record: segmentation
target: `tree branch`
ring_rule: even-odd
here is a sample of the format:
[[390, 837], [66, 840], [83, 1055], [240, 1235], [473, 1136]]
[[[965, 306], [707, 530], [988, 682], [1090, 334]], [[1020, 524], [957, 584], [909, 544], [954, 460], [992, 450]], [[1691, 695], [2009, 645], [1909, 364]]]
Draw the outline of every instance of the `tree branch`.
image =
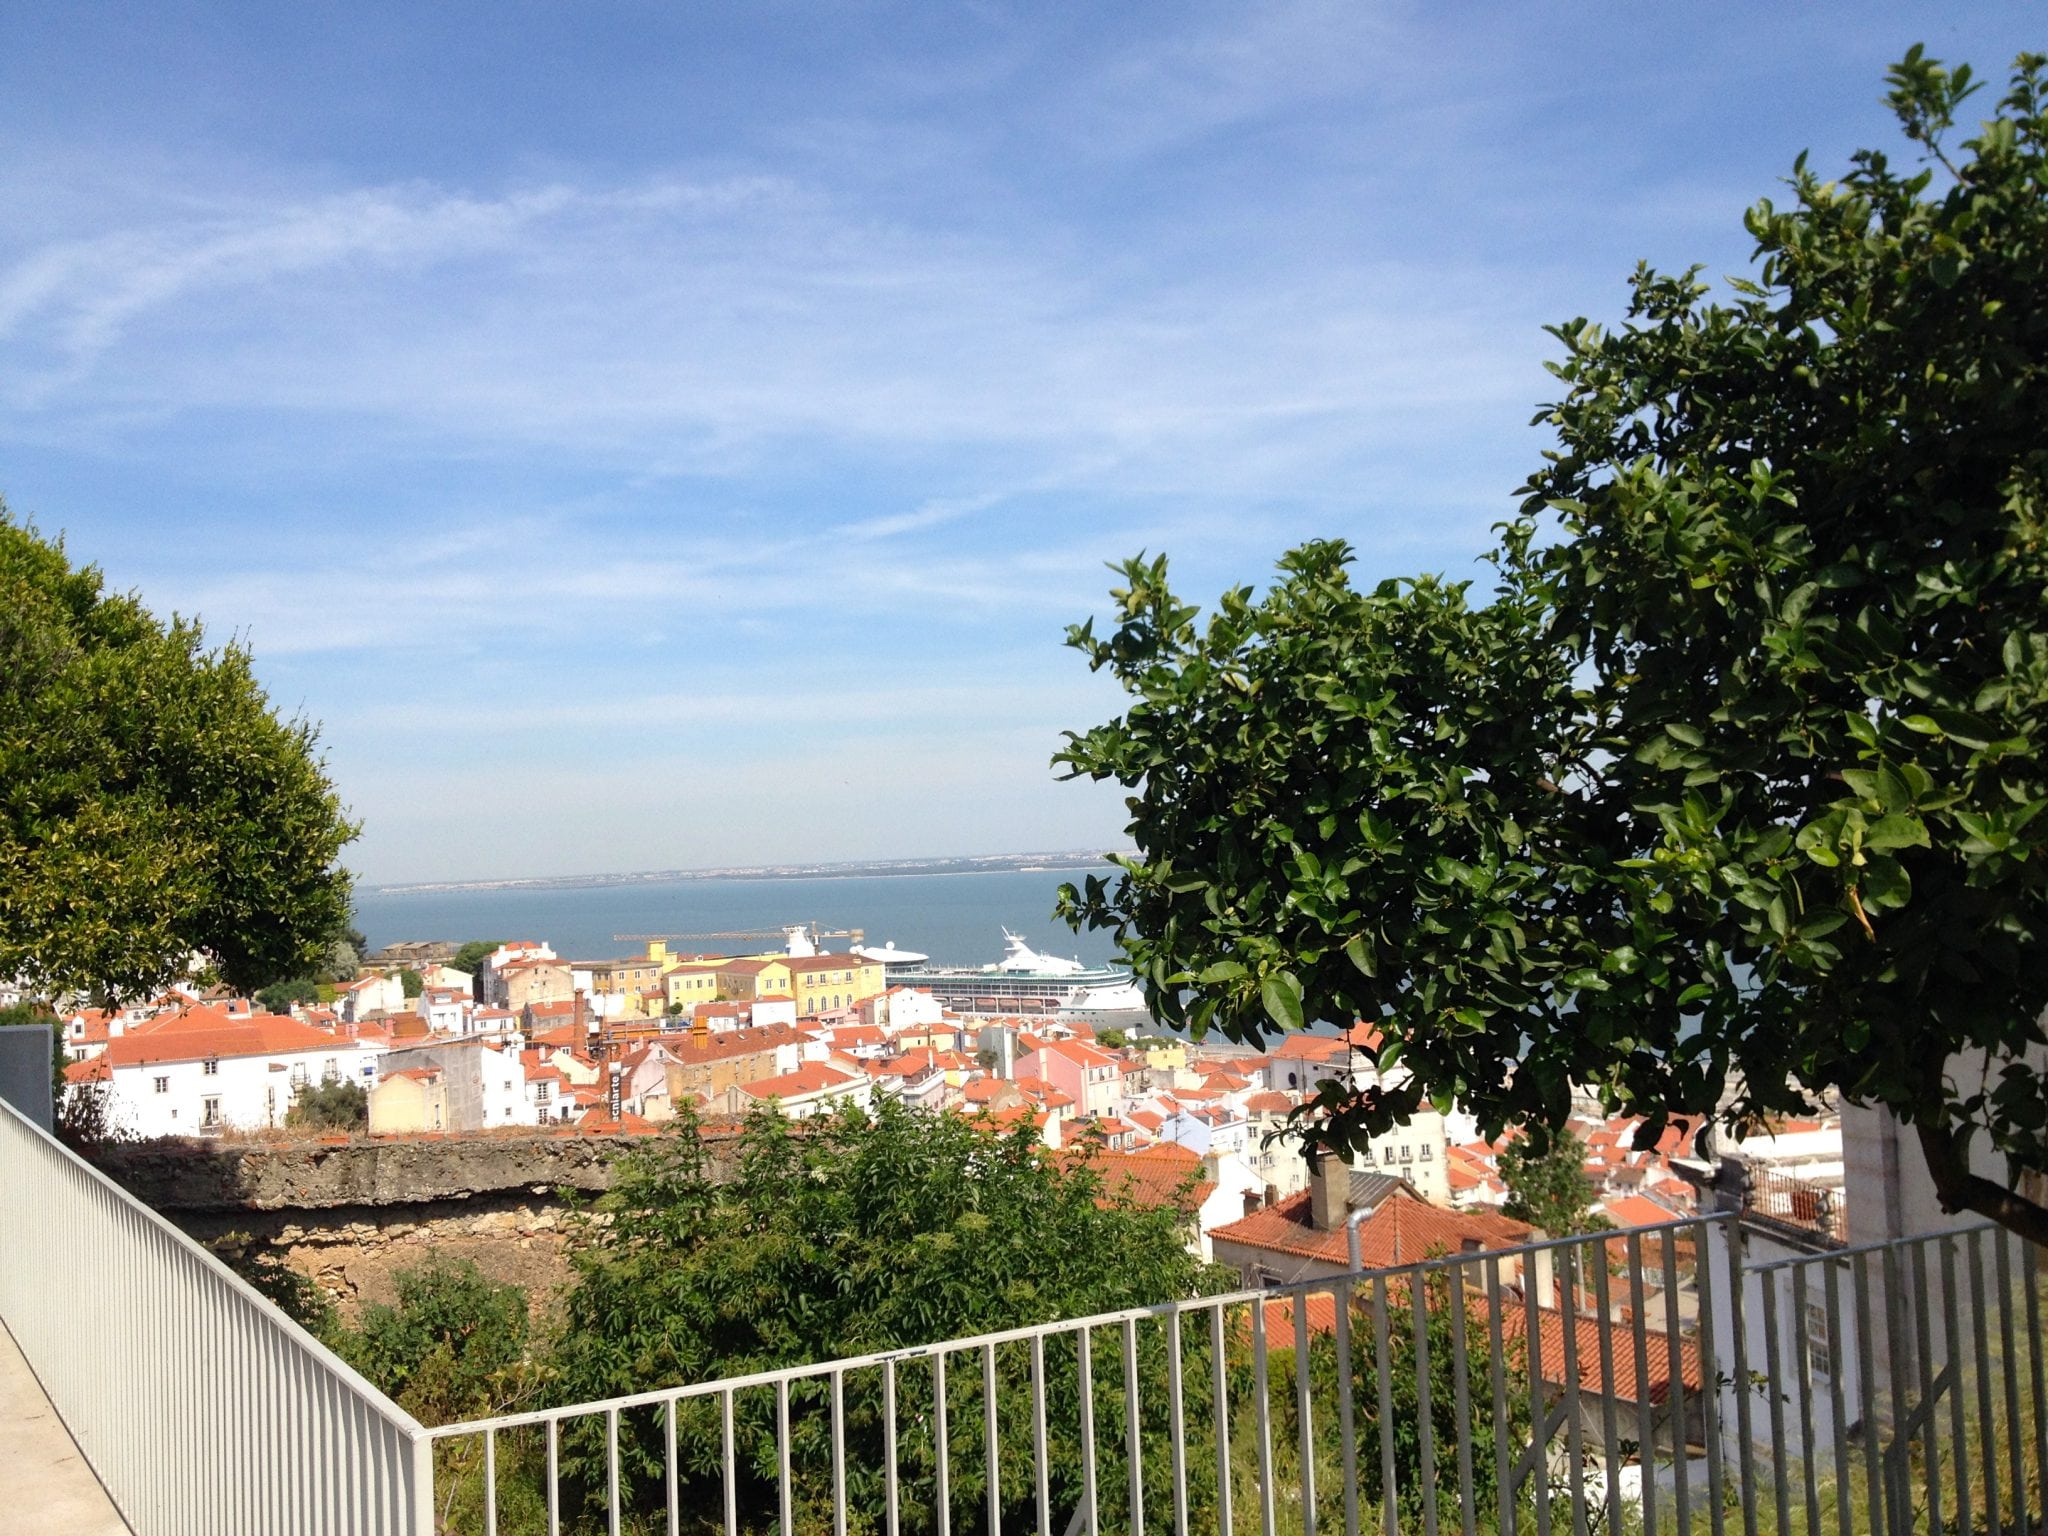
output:
[[2048, 1209], [1970, 1170], [1966, 1152], [1966, 1139], [1944, 1126], [1920, 1124], [1915, 1127], [1942, 1209], [1951, 1214], [1966, 1210], [1980, 1214], [2042, 1247], [2048, 1247]]

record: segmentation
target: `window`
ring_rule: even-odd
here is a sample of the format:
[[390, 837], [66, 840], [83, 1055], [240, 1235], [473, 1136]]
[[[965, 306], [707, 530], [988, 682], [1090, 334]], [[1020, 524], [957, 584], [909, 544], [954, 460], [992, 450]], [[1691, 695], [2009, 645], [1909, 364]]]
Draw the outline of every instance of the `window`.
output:
[[218, 1059], [210, 1058], [203, 1063], [203, 1074], [209, 1076], [217, 1076], [219, 1065]]
[[1431, 1144], [1426, 1143], [1421, 1146], [1419, 1156], [1421, 1161], [1431, 1161], [1433, 1156]]
[[1407, 1145], [1402, 1145], [1399, 1149], [1399, 1161], [1402, 1163], [1408, 1163], [1413, 1160], [1411, 1147]]
[[220, 1126], [220, 1099], [216, 1096], [208, 1096], [203, 1101], [202, 1125], [208, 1127]]
[[156, 1094], [166, 1094], [169, 1090], [169, 1079], [167, 1075], [160, 1075], [153, 1078], [153, 1089]]
[[1825, 1305], [1808, 1301], [1805, 1308], [1805, 1358], [1809, 1380], [1830, 1381], [1833, 1372], [1832, 1343]]
[[333, 1084], [339, 1080], [339, 1070], [337, 1061], [333, 1058], [328, 1058], [323, 1061], [322, 1074], [322, 1083], [327, 1084]]

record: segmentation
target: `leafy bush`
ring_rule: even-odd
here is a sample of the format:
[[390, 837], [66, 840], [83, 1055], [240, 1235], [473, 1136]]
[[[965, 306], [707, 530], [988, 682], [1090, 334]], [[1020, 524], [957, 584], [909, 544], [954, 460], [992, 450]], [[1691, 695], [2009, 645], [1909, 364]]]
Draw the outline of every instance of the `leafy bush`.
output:
[[334, 1083], [310, 1084], [300, 1089], [286, 1116], [286, 1125], [294, 1129], [354, 1132], [367, 1128], [367, 1093], [360, 1084], [340, 1080]]

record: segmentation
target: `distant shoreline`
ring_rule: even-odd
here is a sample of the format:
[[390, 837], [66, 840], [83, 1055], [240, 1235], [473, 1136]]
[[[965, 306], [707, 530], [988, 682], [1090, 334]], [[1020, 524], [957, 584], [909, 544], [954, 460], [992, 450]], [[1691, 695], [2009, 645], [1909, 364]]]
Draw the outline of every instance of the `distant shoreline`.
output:
[[920, 877], [990, 873], [1060, 873], [1098, 868], [1112, 853], [1132, 850], [1067, 850], [1024, 854], [791, 865], [744, 866], [581, 875], [366, 885], [359, 888], [361, 895], [398, 896], [513, 890], [535, 891], [610, 888], [689, 881]]

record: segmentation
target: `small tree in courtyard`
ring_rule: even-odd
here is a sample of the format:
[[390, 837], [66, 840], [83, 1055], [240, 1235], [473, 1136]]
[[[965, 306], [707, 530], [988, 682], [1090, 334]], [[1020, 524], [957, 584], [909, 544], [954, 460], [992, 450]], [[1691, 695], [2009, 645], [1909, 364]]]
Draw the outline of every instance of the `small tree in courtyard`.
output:
[[339, 1081], [331, 1083], [310, 1084], [300, 1089], [287, 1112], [286, 1125], [294, 1129], [353, 1132], [367, 1129], [367, 1093], [359, 1083]]
[[1585, 1170], [1585, 1148], [1571, 1130], [1559, 1127], [1543, 1144], [1526, 1135], [1510, 1141], [1498, 1157], [1499, 1171], [1507, 1192], [1501, 1214], [1537, 1227], [1550, 1236], [1564, 1236], [1600, 1229], [1610, 1224], [1594, 1211], [1598, 1192]]

